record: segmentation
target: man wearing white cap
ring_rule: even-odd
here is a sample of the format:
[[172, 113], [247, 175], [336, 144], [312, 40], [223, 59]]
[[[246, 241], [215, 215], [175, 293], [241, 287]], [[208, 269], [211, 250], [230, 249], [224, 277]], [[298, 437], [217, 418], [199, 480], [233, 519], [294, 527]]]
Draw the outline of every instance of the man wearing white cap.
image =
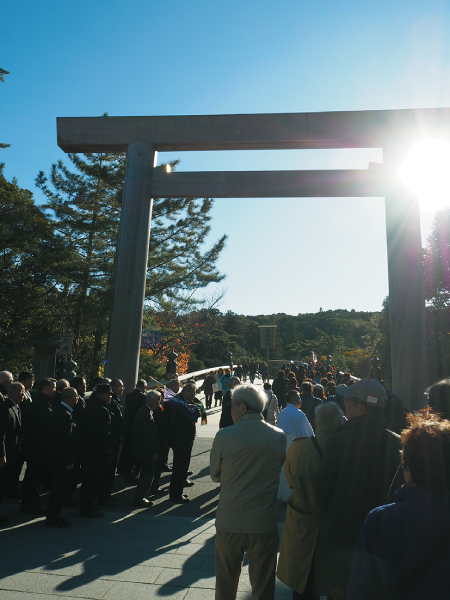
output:
[[[398, 435], [386, 429], [383, 412], [386, 396], [384, 387], [376, 380], [364, 379], [350, 386], [337, 386], [336, 392], [344, 397], [346, 416], [348, 421], [334, 434], [328, 440], [325, 454], [318, 472], [314, 488], [317, 502], [325, 509], [325, 524], [327, 537], [333, 554], [332, 569], [330, 573], [328, 596], [336, 600], [344, 599], [353, 556], [360, 529], [368, 512], [376, 507], [387, 503], [392, 482], [400, 470], [400, 444]], [[402, 479], [397, 479], [392, 487], [392, 493], [401, 485]]]

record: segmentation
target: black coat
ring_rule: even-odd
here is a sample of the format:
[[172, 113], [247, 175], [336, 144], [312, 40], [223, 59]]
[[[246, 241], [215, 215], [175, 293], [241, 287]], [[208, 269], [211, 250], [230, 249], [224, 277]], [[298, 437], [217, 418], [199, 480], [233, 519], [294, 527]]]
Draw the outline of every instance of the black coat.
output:
[[78, 452], [78, 428], [72, 412], [65, 405], [61, 404], [54, 407], [51, 420], [51, 433], [52, 461], [54, 465], [65, 467], [69, 465], [76, 464]]
[[51, 422], [53, 406], [51, 398], [39, 392], [23, 416], [24, 437], [26, 437], [27, 447], [27, 452], [40, 456], [40, 460], [49, 461], [51, 456]]
[[161, 457], [161, 451], [158, 436], [158, 430], [150, 408], [146, 403], [138, 412], [135, 418], [133, 433], [133, 439], [131, 455], [136, 458], [147, 460], [151, 460], [154, 455]]
[[123, 412], [123, 407], [122, 403], [119, 398], [114, 394], [108, 407], [111, 414], [112, 427], [113, 445], [117, 453], [123, 438], [124, 427]]
[[[367, 415], [350, 419], [340, 429], [328, 439], [326, 450], [315, 479], [314, 489], [317, 502], [325, 509], [325, 521], [327, 536], [336, 544], [353, 549], [366, 516], [369, 511], [376, 507], [387, 503], [389, 490], [400, 463], [400, 443], [398, 435], [386, 429], [382, 418]], [[394, 484], [392, 492], [399, 488], [402, 482], [402, 474]]]
[[[168, 440], [170, 447], [191, 446], [194, 440], [196, 432], [196, 423], [166, 402], [164, 404], [164, 412], [167, 420]], [[182, 398], [181, 394], [178, 395]]]
[[225, 394], [222, 403], [222, 408], [219, 426], [220, 429], [233, 425], [234, 425], [231, 415], [231, 392], [229, 389]]
[[288, 380], [284, 377], [278, 377], [273, 380], [272, 387], [272, 389], [273, 393], [277, 396], [278, 400], [283, 398], [285, 393], [285, 389], [288, 383]]
[[21, 421], [19, 415], [20, 408], [18, 409], [16, 404], [9, 398], [0, 403], [0, 457], [6, 457], [7, 464], [16, 461], [19, 455], [22, 436], [22, 430]]
[[146, 404], [145, 394], [137, 388], [126, 396], [125, 402], [124, 419], [124, 442], [131, 444], [133, 434], [135, 418], [139, 409]]
[[80, 449], [82, 468], [88, 471], [98, 473], [108, 473], [115, 469], [115, 455], [113, 443], [111, 416], [108, 406], [105, 402], [93, 394], [85, 410], [84, 421], [81, 434]]
[[315, 410], [317, 406], [323, 403], [322, 400], [310, 394], [301, 394], [302, 404], [301, 409], [308, 419], [309, 423], [315, 432], [315, 425], [314, 421], [315, 419]]

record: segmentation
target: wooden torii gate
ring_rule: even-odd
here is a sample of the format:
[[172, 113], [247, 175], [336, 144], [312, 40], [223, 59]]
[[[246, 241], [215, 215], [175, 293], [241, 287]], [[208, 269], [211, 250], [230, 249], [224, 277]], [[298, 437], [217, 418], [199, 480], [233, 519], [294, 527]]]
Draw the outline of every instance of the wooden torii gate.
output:
[[[423, 405], [423, 391], [429, 383], [428, 346], [426, 337], [421, 238], [418, 202], [391, 173], [412, 144], [425, 136], [440, 136], [450, 129], [450, 108], [375, 111], [242, 115], [57, 118], [58, 145], [64, 152], [127, 152], [127, 163], [116, 262], [116, 272], [105, 375], [123, 379], [128, 390], [133, 389], [137, 378], [140, 348], [153, 198], [162, 197], [262, 197], [385, 197], [393, 390], [410, 409]], [[237, 172], [182, 172], [166, 173], [156, 168], [157, 151], [189, 151], [277, 149], [330, 149], [335, 148], [382, 148], [385, 167], [371, 170], [317, 170]], [[355, 274], [354, 286], [363, 286], [370, 278], [370, 264], [367, 272]], [[370, 223], [354, 223], [354, 227], [370, 227]]]

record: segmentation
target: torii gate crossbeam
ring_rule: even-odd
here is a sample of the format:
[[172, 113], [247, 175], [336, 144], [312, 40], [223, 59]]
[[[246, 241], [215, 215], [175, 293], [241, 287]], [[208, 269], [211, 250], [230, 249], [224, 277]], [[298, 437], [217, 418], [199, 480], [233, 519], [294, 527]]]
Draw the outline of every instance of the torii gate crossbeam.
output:
[[[385, 164], [396, 165], [407, 147], [425, 135], [441, 137], [450, 131], [450, 108], [344, 112], [242, 115], [57, 118], [58, 144], [65, 152], [128, 152], [118, 247], [116, 257], [116, 277], [105, 373], [116, 378], [121, 377], [129, 390], [133, 388], [137, 377], [145, 291], [152, 204], [152, 197], [304, 197], [385, 196], [390, 305], [390, 314], [393, 390], [409, 408], [420, 406], [424, 389], [429, 382], [419, 213], [417, 201], [396, 181], [386, 175], [386, 169], [377, 171], [288, 171], [181, 173], [166, 174], [155, 168], [157, 151], [360, 148], [383, 148]], [[354, 276], [364, 286], [364, 278], [370, 278], [370, 264], [366, 273]]]

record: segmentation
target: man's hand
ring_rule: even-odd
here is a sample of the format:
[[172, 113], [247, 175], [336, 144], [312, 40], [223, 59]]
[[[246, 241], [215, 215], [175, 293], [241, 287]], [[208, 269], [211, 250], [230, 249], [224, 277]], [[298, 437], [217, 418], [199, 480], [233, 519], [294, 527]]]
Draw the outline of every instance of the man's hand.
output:
[[0, 469], [4, 467], [5, 467], [6, 463], [6, 458], [4, 455], [2, 458], [1, 456], [0, 463]]

